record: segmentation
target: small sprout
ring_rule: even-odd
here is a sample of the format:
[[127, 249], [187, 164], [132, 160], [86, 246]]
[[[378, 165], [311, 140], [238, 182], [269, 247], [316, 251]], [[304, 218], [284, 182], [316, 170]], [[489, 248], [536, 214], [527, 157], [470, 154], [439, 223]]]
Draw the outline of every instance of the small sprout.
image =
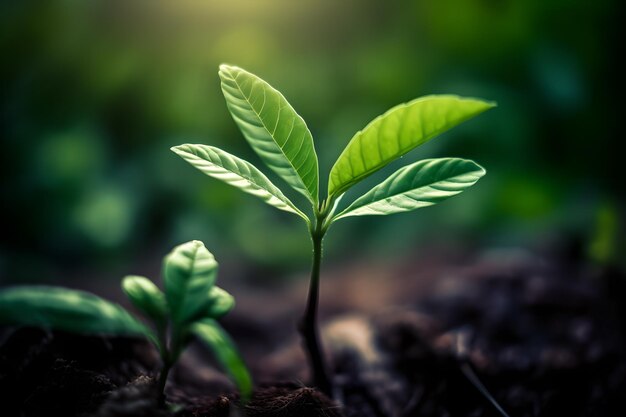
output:
[[147, 317], [155, 323], [162, 325], [166, 324], [168, 312], [167, 309], [167, 303], [164, 295], [160, 290], [153, 282], [146, 278], [141, 276], [126, 276], [122, 282], [122, 289], [133, 305]]
[[13, 287], [0, 292], [0, 324], [44, 327], [86, 334], [124, 335], [146, 337], [156, 346], [161, 355], [162, 365], [158, 382], [159, 402], [164, 403], [164, 387], [170, 370], [193, 335], [207, 344], [238, 388], [243, 402], [249, 398], [252, 390], [252, 383], [249, 373], [232, 340], [216, 320], [230, 311], [234, 306], [234, 298], [224, 290], [215, 285], [218, 265], [213, 256], [199, 240], [176, 246], [164, 260], [163, 277], [165, 284], [165, 294], [150, 280], [141, 276], [127, 276], [122, 283], [122, 289], [132, 303], [152, 324], [152, 328], [147, 327], [119, 305], [86, 292], [56, 287], [38, 286]]
[[207, 316], [215, 318], [220, 318], [234, 308], [235, 304], [234, 298], [228, 293], [222, 289], [218, 287], [213, 287], [210, 291], [208, 296], [209, 302], [207, 305], [206, 313], [202, 315], [205, 317]]
[[173, 147], [173, 151], [202, 172], [258, 197], [270, 205], [298, 216], [306, 222], [313, 245], [313, 260], [307, 306], [299, 328], [307, 349], [315, 385], [329, 396], [333, 394], [319, 340], [316, 318], [317, 313], [319, 278], [323, 238], [333, 222], [350, 216], [385, 215], [412, 210], [436, 204], [461, 192], [474, 184], [485, 174], [485, 170], [473, 161], [456, 158], [444, 158], [423, 160], [401, 168], [386, 179], [343, 209], [339, 211], [339, 203], [346, 191], [367, 177], [419, 146], [461, 123], [495, 106], [492, 102], [449, 95], [434, 95], [422, 97], [397, 106], [378, 117], [354, 135], [330, 171], [328, 181], [328, 195], [320, 200], [318, 162], [312, 135], [303, 119], [295, 111], [282, 94], [258, 77], [238, 67], [221, 64], [219, 71], [223, 93], [230, 112], [245, 138], [264, 163], [296, 191], [305, 196], [312, 206], [310, 216], [297, 206], [254, 165], [215, 147], [198, 144], [186, 144]]

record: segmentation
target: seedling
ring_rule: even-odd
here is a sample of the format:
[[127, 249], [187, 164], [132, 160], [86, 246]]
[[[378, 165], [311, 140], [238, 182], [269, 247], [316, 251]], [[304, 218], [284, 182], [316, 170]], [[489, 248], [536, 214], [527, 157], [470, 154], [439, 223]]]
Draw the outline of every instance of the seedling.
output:
[[126, 276], [122, 283], [123, 290], [133, 304], [153, 326], [148, 327], [119, 305], [86, 292], [57, 287], [41, 286], [25, 286], [9, 288], [0, 292], [0, 324], [42, 327], [86, 334], [102, 334], [147, 337], [157, 348], [161, 356], [162, 366], [157, 384], [160, 404], [164, 403], [164, 389], [168, 374], [193, 335], [206, 343], [237, 386], [244, 401], [250, 396], [252, 385], [250, 376], [232, 340], [216, 320], [234, 308], [234, 299], [230, 294], [215, 285], [218, 265], [214, 257], [200, 241], [192, 241], [176, 247], [165, 257], [163, 267], [164, 293], [150, 280], [141, 276]]
[[461, 192], [475, 183], [485, 174], [485, 170], [473, 161], [455, 158], [443, 158], [422, 160], [401, 168], [343, 209], [339, 209], [339, 202], [345, 192], [359, 182], [410, 151], [451, 128], [495, 106], [494, 103], [449, 95], [435, 95], [423, 97], [394, 107], [368, 124], [365, 128], [355, 134], [335, 163], [329, 174], [327, 195], [320, 199], [318, 163], [312, 136], [304, 120], [295, 111], [280, 92], [258, 77], [238, 67], [222, 65], [219, 71], [222, 90], [231, 114], [249, 144], [267, 166], [310, 202], [312, 209], [308, 216], [299, 208], [255, 166], [248, 162], [213, 146], [188, 143], [171, 149], [201, 171], [260, 198], [270, 205], [298, 216], [307, 224], [313, 246], [313, 258], [307, 306], [299, 327], [307, 350], [315, 385], [330, 396], [332, 389], [319, 339], [317, 324], [318, 292], [323, 239], [330, 226], [337, 220], [353, 216], [394, 214], [433, 205]]

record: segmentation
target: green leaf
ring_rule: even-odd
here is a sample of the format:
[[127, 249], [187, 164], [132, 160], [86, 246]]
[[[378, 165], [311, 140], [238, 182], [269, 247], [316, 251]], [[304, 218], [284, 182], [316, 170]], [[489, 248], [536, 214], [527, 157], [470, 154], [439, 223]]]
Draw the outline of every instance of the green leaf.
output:
[[233, 296], [226, 291], [221, 288], [215, 286], [210, 290], [209, 297], [209, 304], [205, 317], [214, 318], [219, 318], [223, 316], [233, 309], [235, 305], [235, 301]]
[[92, 294], [86, 292], [57, 287], [41, 286], [22, 286], [7, 289], [0, 292], [0, 323], [11, 325], [36, 326], [79, 333], [92, 334], [125, 335], [140, 335], [151, 336], [150, 330], [119, 305], [105, 300]]
[[206, 297], [216, 280], [218, 265], [212, 254], [207, 250], [202, 242], [196, 240], [177, 246], [164, 259], [164, 274], [165, 294], [172, 320], [179, 324], [187, 321], [199, 313], [206, 304]]
[[304, 195], [316, 206], [318, 201], [318, 162], [314, 147], [312, 136], [305, 122], [295, 111], [280, 92], [258, 77], [238, 67], [221, 64], [219, 73], [223, 93], [232, 116], [250, 145], [267, 165], [296, 190]]
[[435, 95], [424, 97], [396, 106], [372, 121], [362, 130], [356, 133], [338, 159], [331, 170], [329, 178], [329, 195], [333, 197], [339, 196], [352, 186], [389, 163], [436, 136], [465, 121], [495, 106], [495, 104], [475, 99], [462, 98], [450, 95]]
[[217, 359], [227, 372], [239, 390], [243, 401], [247, 401], [250, 397], [252, 390], [252, 382], [251, 377], [244, 362], [231, 338], [221, 326], [214, 319], [205, 319], [195, 323], [191, 326], [191, 331], [210, 347]]
[[260, 171], [252, 164], [220, 149], [210, 146], [202, 145], [184, 144], [170, 149], [205, 174], [214, 177], [255, 196], [259, 197], [268, 204], [282, 210], [294, 213], [301, 217], [308, 222], [307, 216], [303, 213]]
[[436, 204], [461, 192], [474, 184], [485, 174], [485, 170], [473, 161], [456, 158], [440, 158], [423, 160], [402, 168], [397, 171], [380, 184], [373, 188], [336, 216], [333, 221], [343, 217], [369, 215], [384, 215], [407, 211]]
[[167, 305], [164, 294], [161, 291], [153, 282], [146, 278], [141, 276], [126, 276], [122, 283], [122, 288], [125, 293], [134, 306], [141, 311], [148, 317], [161, 324], [164, 323], [167, 317]]

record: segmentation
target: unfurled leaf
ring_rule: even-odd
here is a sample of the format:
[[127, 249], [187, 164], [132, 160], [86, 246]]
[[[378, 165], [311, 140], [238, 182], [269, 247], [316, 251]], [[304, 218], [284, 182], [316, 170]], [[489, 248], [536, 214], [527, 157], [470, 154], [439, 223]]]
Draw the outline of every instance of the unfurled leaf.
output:
[[267, 165], [296, 190], [303, 194], [316, 206], [318, 201], [318, 162], [314, 147], [312, 136], [304, 121], [295, 111], [280, 92], [258, 77], [238, 67], [221, 64], [219, 73], [223, 93], [232, 116], [250, 145]]
[[207, 250], [201, 241], [191, 241], [176, 247], [164, 259], [164, 272], [165, 294], [172, 320], [176, 323], [183, 323], [198, 314], [206, 303], [206, 297], [216, 280], [218, 265], [212, 254]]
[[167, 315], [167, 305], [164, 294], [161, 291], [153, 282], [146, 278], [141, 276], [126, 276], [122, 283], [122, 288], [125, 293], [134, 306], [142, 312], [148, 317], [159, 323], [164, 323]]
[[203, 145], [184, 144], [170, 149], [205, 174], [221, 180], [244, 191], [260, 198], [268, 204], [282, 210], [297, 214], [308, 222], [308, 218], [260, 171], [250, 163], [215, 147]]
[[226, 291], [221, 288], [215, 286], [210, 290], [209, 297], [209, 304], [205, 314], [206, 317], [213, 318], [219, 318], [226, 314], [235, 307], [235, 301], [233, 296]]
[[86, 292], [57, 287], [39, 286], [23, 286], [6, 289], [0, 292], [0, 324], [34, 326], [87, 334], [128, 335], [142, 335], [151, 337], [151, 331], [120, 306]]
[[205, 319], [192, 324], [191, 331], [201, 340], [207, 344], [223, 367], [227, 372], [239, 390], [243, 401], [249, 400], [252, 390], [252, 381], [244, 362], [237, 350], [234, 343], [224, 329], [219, 325], [217, 321], [210, 319]]
[[455, 126], [493, 107], [494, 103], [448, 95], [435, 95], [423, 97], [395, 107], [373, 120], [362, 130], [356, 133], [338, 159], [331, 170], [329, 178], [329, 195], [335, 197], [339, 196], [352, 186], [389, 163], [429, 140]]
[[391, 175], [383, 182], [369, 191], [336, 216], [333, 220], [350, 216], [375, 215], [384, 215], [407, 211], [436, 204], [461, 192], [475, 183], [485, 174], [485, 170], [474, 162], [469, 160], [454, 158], [440, 158], [423, 160], [402, 168]]

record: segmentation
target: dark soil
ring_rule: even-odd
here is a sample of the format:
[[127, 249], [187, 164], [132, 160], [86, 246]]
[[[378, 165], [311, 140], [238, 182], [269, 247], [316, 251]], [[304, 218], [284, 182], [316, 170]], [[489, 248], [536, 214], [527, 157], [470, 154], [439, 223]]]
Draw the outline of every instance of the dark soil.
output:
[[140, 375], [147, 374], [154, 366], [156, 358], [147, 344], [136, 340], [119, 338], [84, 337], [61, 332], [50, 333], [39, 329], [18, 329], [14, 331], [7, 330], [4, 335], [5, 340], [0, 349], [0, 392], [2, 396], [1, 415], [11, 416], [89, 415], [97, 410], [112, 392]]
[[[470, 379], [474, 373], [510, 416], [626, 416], [626, 355], [624, 349], [626, 278], [617, 271], [596, 269], [568, 260], [549, 261], [532, 256], [501, 252], [486, 255], [472, 266], [437, 268], [406, 266], [401, 276], [363, 282], [349, 273], [333, 282], [335, 293], [322, 293], [323, 341], [332, 359], [335, 402], [298, 381], [308, 381], [306, 362], [294, 330], [303, 295], [300, 287], [255, 296], [243, 291], [234, 314], [223, 323], [239, 344], [259, 385], [252, 400], [242, 409], [230, 381], [214, 366], [212, 358], [202, 346], [192, 346], [172, 373], [166, 392], [177, 408], [157, 408], [154, 390], [154, 371], [159, 365], [155, 350], [146, 342], [120, 338], [85, 337], [33, 329], [5, 329], [0, 348], [0, 416], [169, 416], [193, 417], [243, 416], [343, 416], [347, 417], [470, 416], [496, 416], [501, 415]], [[394, 307], [385, 309], [368, 301], [372, 298]], [[350, 291], [362, 291], [365, 286], [367, 292], [357, 296]]]

